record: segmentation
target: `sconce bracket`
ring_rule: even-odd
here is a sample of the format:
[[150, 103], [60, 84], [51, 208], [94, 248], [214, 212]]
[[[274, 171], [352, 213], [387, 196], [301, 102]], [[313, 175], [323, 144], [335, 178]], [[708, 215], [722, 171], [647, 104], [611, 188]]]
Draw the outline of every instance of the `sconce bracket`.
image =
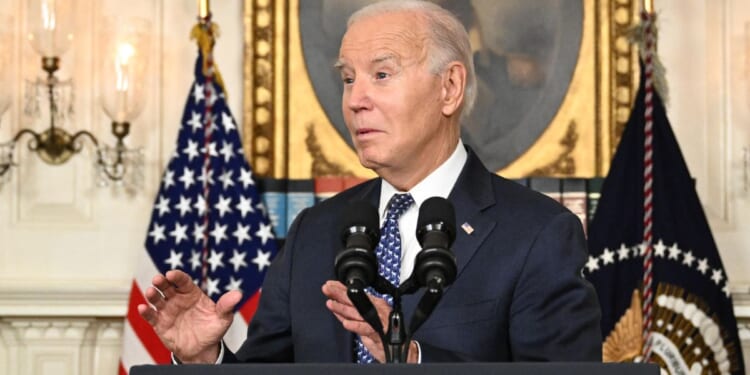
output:
[[113, 135], [115, 135], [119, 142], [123, 142], [121, 141], [129, 134], [130, 130], [130, 123], [128, 122], [119, 122], [113, 121], [112, 124], [112, 131]]
[[65, 163], [77, 150], [72, 145], [72, 136], [62, 128], [50, 128], [39, 134], [35, 151], [37, 152], [39, 157], [48, 164], [57, 165]]
[[75, 154], [81, 151], [82, 145], [78, 139], [83, 136], [88, 137], [98, 148], [98, 141], [92, 134], [87, 131], [80, 131], [72, 135], [63, 129], [55, 127], [51, 127], [41, 133], [37, 133], [29, 129], [22, 129], [14, 138], [13, 142], [19, 141], [22, 136], [29, 133], [33, 138], [28, 142], [28, 148], [35, 153], [45, 162], [52, 165], [59, 165], [64, 163], [68, 160]]

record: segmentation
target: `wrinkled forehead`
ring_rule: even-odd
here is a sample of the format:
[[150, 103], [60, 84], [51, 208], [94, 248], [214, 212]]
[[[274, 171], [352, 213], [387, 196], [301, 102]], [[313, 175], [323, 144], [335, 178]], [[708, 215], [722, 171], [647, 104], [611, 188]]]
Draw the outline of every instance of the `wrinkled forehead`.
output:
[[360, 19], [350, 25], [342, 39], [339, 55], [339, 60], [343, 62], [360, 59], [368, 59], [376, 55], [391, 55], [402, 61], [416, 60], [421, 61], [426, 51], [427, 33], [424, 26], [425, 22], [421, 16], [413, 12], [394, 12], [370, 16]]

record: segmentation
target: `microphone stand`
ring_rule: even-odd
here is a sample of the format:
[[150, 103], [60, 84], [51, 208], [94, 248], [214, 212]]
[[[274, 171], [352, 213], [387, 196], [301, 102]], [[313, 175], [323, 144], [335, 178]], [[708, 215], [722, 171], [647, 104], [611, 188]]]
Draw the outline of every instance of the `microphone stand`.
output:
[[[378, 333], [381, 339], [385, 346], [386, 339], [380, 319], [376, 309], [370, 300], [366, 292], [366, 287], [364, 283], [357, 279], [351, 279], [346, 282], [347, 291], [347, 295], [357, 310], [366, 322]], [[391, 358], [388, 351], [385, 349], [386, 362], [391, 362]]]
[[412, 294], [418, 290], [419, 286], [413, 278], [407, 280], [397, 288], [380, 275], [374, 282], [374, 289], [382, 294], [390, 294], [393, 298], [392, 310], [389, 315], [387, 331], [384, 332], [382, 323], [374, 306], [366, 293], [366, 287], [361, 280], [352, 279], [347, 282], [347, 295], [364, 320], [379, 334], [383, 345], [386, 363], [406, 363], [408, 359], [409, 345], [414, 332], [423, 324], [432, 312], [442, 297], [444, 286], [442, 280], [430, 280], [427, 285], [425, 293], [420, 300], [412, 318], [410, 326], [406, 326], [402, 309], [401, 296], [407, 294]]
[[443, 291], [443, 285], [442, 280], [428, 282], [427, 288], [418, 305], [411, 320], [411, 324], [407, 327], [402, 309], [401, 296], [415, 293], [420, 287], [414, 278], [409, 278], [397, 288], [380, 276], [375, 281], [375, 288], [379, 293], [390, 294], [393, 298], [393, 307], [389, 317], [387, 334], [384, 335], [383, 344], [387, 363], [407, 363], [410, 344], [413, 334], [426, 320], [432, 312], [442, 297]]
[[379, 275], [376, 279], [373, 286], [376, 291], [382, 294], [387, 294], [392, 296], [393, 304], [388, 320], [388, 328], [385, 334], [381, 335], [383, 348], [384, 348], [386, 363], [405, 363], [408, 357], [408, 344], [405, 351], [403, 346], [408, 343], [408, 334], [402, 310], [401, 297], [405, 290], [403, 284], [397, 288], [383, 277]]
[[[387, 336], [387, 341], [383, 342], [384, 348], [390, 355], [391, 360], [387, 363], [406, 363], [408, 356], [408, 348], [407, 333], [401, 306], [401, 297], [399, 292], [397, 289], [393, 296], [393, 308], [389, 316]], [[406, 344], [406, 350], [403, 349]]]

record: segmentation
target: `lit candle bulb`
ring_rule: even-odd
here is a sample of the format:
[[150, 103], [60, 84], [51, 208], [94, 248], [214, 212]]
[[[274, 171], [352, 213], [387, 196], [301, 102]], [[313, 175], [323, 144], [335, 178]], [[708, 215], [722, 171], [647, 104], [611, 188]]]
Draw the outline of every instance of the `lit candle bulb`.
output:
[[46, 0], [41, 3], [41, 14], [43, 31], [41, 36], [42, 40], [40, 44], [44, 50], [45, 57], [50, 57], [55, 56], [55, 33], [56, 27], [55, 0]]
[[115, 60], [115, 65], [116, 83], [115, 87], [116, 91], [115, 121], [124, 122], [127, 118], [128, 108], [127, 97], [130, 83], [129, 78], [128, 64], [130, 59], [135, 53], [134, 47], [128, 43], [122, 43], [118, 45]]

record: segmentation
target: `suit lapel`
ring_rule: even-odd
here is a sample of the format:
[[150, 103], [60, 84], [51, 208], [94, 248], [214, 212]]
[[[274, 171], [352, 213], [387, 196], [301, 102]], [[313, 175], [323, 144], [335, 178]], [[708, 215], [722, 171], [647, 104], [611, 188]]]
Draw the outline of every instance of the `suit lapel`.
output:
[[[454, 206], [456, 213], [457, 235], [452, 248], [457, 260], [457, 277], [460, 277], [461, 273], [484, 241], [497, 224], [493, 218], [481, 214], [483, 210], [495, 204], [495, 199], [491, 181], [492, 175], [483, 165], [470, 148], [467, 147], [468, 155], [467, 161], [455, 185], [448, 198]], [[402, 301], [404, 316], [409, 322], [423, 293], [422, 289], [416, 293], [403, 296]], [[471, 227], [471, 235], [461, 226], [465, 223]], [[450, 285], [444, 293], [450, 293]]]
[[457, 236], [452, 248], [457, 260], [458, 277], [469, 262], [477, 250], [494, 228], [496, 224], [494, 218], [482, 215], [482, 211], [496, 203], [491, 181], [492, 175], [484, 166], [471, 149], [467, 148], [468, 152], [467, 162], [458, 179], [449, 197], [456, 211]]

